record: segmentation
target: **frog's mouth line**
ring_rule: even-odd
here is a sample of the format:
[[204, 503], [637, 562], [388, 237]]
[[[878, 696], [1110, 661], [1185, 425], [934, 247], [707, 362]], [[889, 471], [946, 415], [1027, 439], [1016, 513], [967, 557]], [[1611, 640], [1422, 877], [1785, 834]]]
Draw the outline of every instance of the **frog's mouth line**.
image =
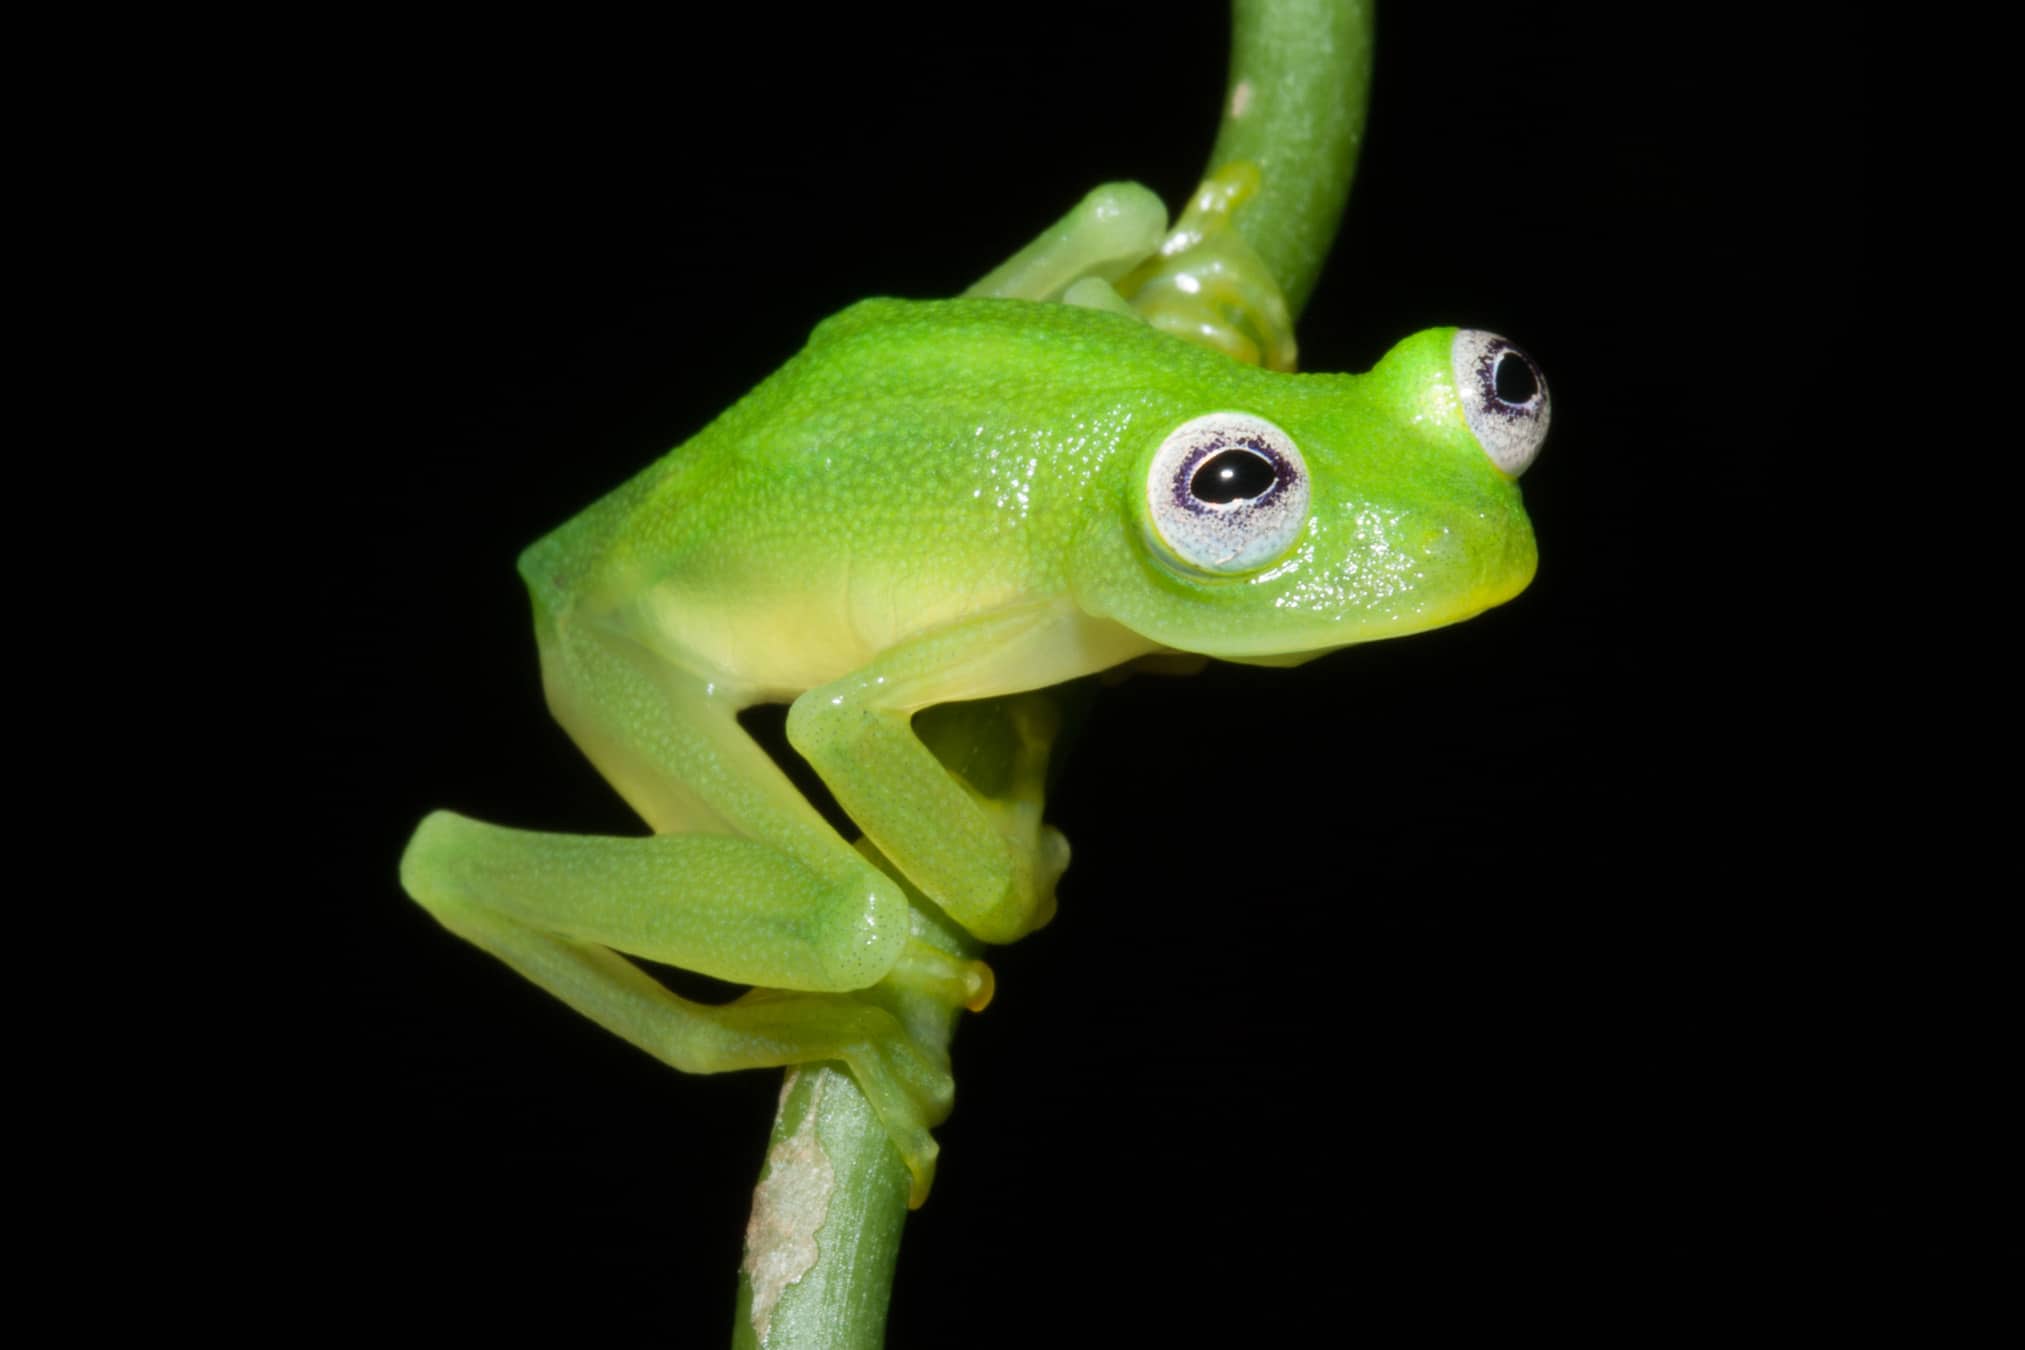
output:
[[[1313, 616], [1305, 636], [1300, 631], [1304, 625], [1293, 619], [1250, 633], [1233, 634], [1224, 642], [1200, 642], [1194, 649], [1218, 658], [1238, 660], [1251, 664], [1291, 665], [1352, 645], [1418, 634], [1460, 623], [1514, 599], [1528, 588], [1537, 570], [1537, 555], [1527, 546], [1524, 565], [1503, 568], [1465, 588], [1449, 590], [1416, 603], [1416, 597], [1427, 592], [1410, 587], [1399, 590], [1396, 601], [1377, 610]], [[1302, 643], [1297, 650], [1290, 650], [1289, 642]]]

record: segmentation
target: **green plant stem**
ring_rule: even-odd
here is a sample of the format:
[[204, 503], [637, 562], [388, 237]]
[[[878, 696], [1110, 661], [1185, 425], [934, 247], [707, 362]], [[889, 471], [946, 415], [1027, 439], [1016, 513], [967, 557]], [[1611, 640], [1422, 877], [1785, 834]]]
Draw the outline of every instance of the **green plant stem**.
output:
[[[784, 1086], [748, 1231], [732, 1344], [742, 1350], [875, 1350], [881, 1344], [909, 1188], [908, 1171], [852, 1077], [835, 1066], [791, 1070]], [[1294, 317], [1300, 313], [1330, 249], [1350, 185], [1368, 97], [1372, 20], [1370, 0], [1234, 0], [1233, 52], [1223, 118], [1207, 171], [1241, 159], [1260, 168], [1261, 190], [1235, 213], [1234, 224], [1280, 285]], [[977, 713], [935, 747], [945, 763], [1000, 756], [1004, 722], [992, 700], [968, 706]], [[896, 994], [886, 1004], [923, 1042], [946, 1051], [961, 1013], [934, 998]], [[966, 958], [977, 956], [977, 944], [923, 904], [916, 935]]]
[[1221, 123], [1205, 177], [1234, 161], [1248, 161], [1261, 171], [1261, 190], [1235, 212], [1234, 225], [1278, 283], [1294, 318], [1300, 316], [1332, 245], [1350, 189], [1368, 102], [1374, 6], [1367, 0], [1235, 0], [1230, 70]]
[[[910, 1184], [909, 1172], [856, 1081], [839, 1066], [813, 1065], [788, 1071], [747, 1230], [746, 1257], [741, 1265], [733, 1346], [739, 1350], [874, 1350], [881, 1345]], [[946, 1051], [962, 1010], [929, 996], [898, 994], [886, 1004], [922, 1042]], [[943, 919], [922, 911], [915, 936], [968, 959], [976, 956], [981, 946]], [[886, 860], [872, 853], [873, 860], [904, 883]]]

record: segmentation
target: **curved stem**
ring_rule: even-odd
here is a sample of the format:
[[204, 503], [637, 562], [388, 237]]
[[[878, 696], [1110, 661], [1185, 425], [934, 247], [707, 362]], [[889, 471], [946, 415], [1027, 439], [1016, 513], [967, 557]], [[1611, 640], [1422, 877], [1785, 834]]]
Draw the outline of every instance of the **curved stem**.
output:
[[747, 1256], [741, 1267], [733, 1346], [738, 1350], [788, 1346], [878, 1347], [881, 1343], [909, 1185], [908, 1172], [854, 1079], [838, 1067], [814, 1065], [788, 1071], [747, 1234]]
[[[813, 1065], [787, 1075], [749, 1228], [732, 1343], [741, 1350], [878, 1350], [910, 1188], [907, 1169], [854, 1080], [839, 1068]], [[1231, 215], [1232, 224], [1280, 288], [1292, 317], [1298, 317], [1326, 259], [1349, 190], [1368, 97], [1372, 20], [1370, 0], [1234, 0], [1233, 51], [1223, 117], [1205, 178], [1242, 163], [1257, 170], [1257, 187]], [[967, 709], [933, 748], [953, 772], [965, 761], [1004, 757], [1002, 699], [946, 707]], [[946, 1050], [959, 1017], [956, 1008], [927, 996], [896, 994], [884, 1002], [921, 1041]], [[977, 944], [921, 902], [915, 935], [967, 959], [977, 955]], [[870, 857], [906, 886], [898, 871], [871, 850]]]
[[1333, 242], [1350, 188], [1368, 102], [1373, 20], [1369, 0], [1236, 0], [1230, 71], [1220, 130], [1204, 176], [1209, 179], [1232, 163], [1247, 162], [1259, 169], [1260, 189], [1235, 212], [1234, 225], [1276, 280], [1295, 319], [1302, 311]]
[[[735, 1350], [876, 1350], [882, 1344], [889, 1296], [912, 1183], [908, 1169], [856, 1080], [839, 1065], [818, 1064], [791, 1069], [786, 1076], [747, 1231], [732, 1341]], [[1003, 699], [945, 706], [955, 712], [939, 718], [931, 748], [953, 773], [987, 777], [1011, 758], [1011, 721]], [[864, 994], [898, 1018], [918, 1043], [945, 1055], [963, 1009], [935, 991], [882, 985]], [[982, 945], [947, 919], [869, 842], [860, 840], [859, 850], [903, 887], [914, 906], [912, 937], [967, 961], [977, 958]]]
[[[839, 1065], [808, 1065], [787, 1072], [747, 1231], [745, 1260], [741, 1263], [733, 1344], [735, 1350], [875, 1350], [882, 1345], [888, 1302], [911, 1185], [909, 1170], [855, 1079]], [[930, 995], [898, 995], [887, 1004], [921, 1042], [946, 1052], [961, 1010]], [[980, 945], [933, 915], [921, 913], [915, 936], [969, 959]], [[900, 881], [897, 869], [873, 852], [874, 861]]]
[[[911, 1174], [856, 1080], [838, 1064], [792, 1068], [786, 1076], [747, 1231], [745, 1258], [741, 1264], [733, 1345], [736, 1350], [874, 1350], [882, 1344], [889, 1297], [911, 1186]], [[962, 1009], [931, 993], [880, 989], [880, 1001], [924, 1045], [946, 1054]], [[859, 847], [916, 900], [914, 937], [965, 959], [975, 959], [982, 945], [940, 916], [877, 850], [861, 840]]]

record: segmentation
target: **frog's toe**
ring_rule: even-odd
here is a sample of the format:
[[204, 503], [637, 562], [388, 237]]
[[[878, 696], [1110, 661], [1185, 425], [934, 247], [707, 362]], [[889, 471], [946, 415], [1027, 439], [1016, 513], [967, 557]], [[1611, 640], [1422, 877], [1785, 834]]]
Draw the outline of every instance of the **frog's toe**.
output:
[[1048, 913], [1053, 914], [1053, 890], [1070, 864], [1071, 850], [1066, 836], [1054, 826], [1043, 826], [1037, 848], [1037, 867], [1039, 888], [1046, 898]]
[[922, 1130], [914, 1137], [904, 1140], [895, 1136], [894, 1141], [910, 1174], [908, 1209], [919, 1209], [931, 1191], [936, 1169], [939, 1145], [928, 1131]]
[[939, 1148], [929, 1129], [947, 1117], [954, 1104], [954, 1081], [945, 1058], [906, 1033], [895, 1021], [890, 1032], [847, 1046], [843, 1055], [855, 1078], [907, 1166], [911, 1176], [909, 1207], [917, 1207], [925, 1200], [932, 1183]]
[[954, 1105], [955, 1086], [946, 1055], [934, 1050], [904, 1031], [877, 1046], [878, 1053], [896, 1083], [917, 1108], [926, 1124], [935, 1125], [947, 1118]]

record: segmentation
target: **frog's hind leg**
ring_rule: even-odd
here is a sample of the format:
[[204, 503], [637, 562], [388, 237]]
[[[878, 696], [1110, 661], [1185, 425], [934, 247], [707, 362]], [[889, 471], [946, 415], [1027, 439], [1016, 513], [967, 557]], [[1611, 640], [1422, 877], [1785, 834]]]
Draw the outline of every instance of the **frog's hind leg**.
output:
[[[912, 1173], [914, 1205], [926, 1198], [938, 1149], [929, 1129], [948, 1114], [954, 1094], [945, 1054], [910, 1035], [890, 1012], [859, 996], [760, 989], [724, 1006], [679, 998], [613, 948], [664, 960], [682, 953], [658, 944], [683, 926], [682, 907], [668, 899], [695, 886], [722, 885], [772, 899], [797, 884], [785, 855], [748, 841], [718, 837], [590, 838], [512, 830], [440, 811], [425, 818], [401, 860], [403, 886], [447, 928], [490, 953], [595, 1022], [678, 1069], [696, 1074], [832, 1060], [848, 1064]], [[764, 944], [765, 933], [733, 939]]]
[[[641, 838], [581, 837], [508, 830], [439, 811], [423, 822], [402, 861], [402, 883], [445, 926], [490, 951], [578, 1010], [675, 1067], [699, 1073], [832, 1059], [848, 1062], [914, 1173], [916, 1200], [924, 1196], [935, 1150], [926, 1130], [948, 1113], [953, 1090], [941, 1054], [921, 1046], [879, 1002], [887, 981], [978, 1000], [989, 987], [989, 972], [912, 938], [913, 911], [902, 890], [835, 833], [735, 719], [742, 698], [615, 633], [545, 611], [536, 592], [544, 681], [557, 718], [657, 833]], [[623, 952], [760, 988], [734, 1003], [714, 1007], [680, 999], [624, 958]]]
[[[737, 711], [752, 701], [748, 692], [699, 675], [625, 635], [595, 623], [574, 622], [567, 616], [537, 615], [544, 685], [552, 712], [605, 777], [653, 829], [670, 856], [700, 856], [698, 884], [670, 884], [658, 905], [709, 936], [678, 956], [661, 956], [621, 941], [610, 944], [727, 980], [798, 990], [837, 991], [870, 987], [894, 969], [909, 941], [912, 914], [902, 888], [846, 843], [738, 722]], [[759, 873], [718, 882], [707, 875], [727, 851], [769, 859]]]

